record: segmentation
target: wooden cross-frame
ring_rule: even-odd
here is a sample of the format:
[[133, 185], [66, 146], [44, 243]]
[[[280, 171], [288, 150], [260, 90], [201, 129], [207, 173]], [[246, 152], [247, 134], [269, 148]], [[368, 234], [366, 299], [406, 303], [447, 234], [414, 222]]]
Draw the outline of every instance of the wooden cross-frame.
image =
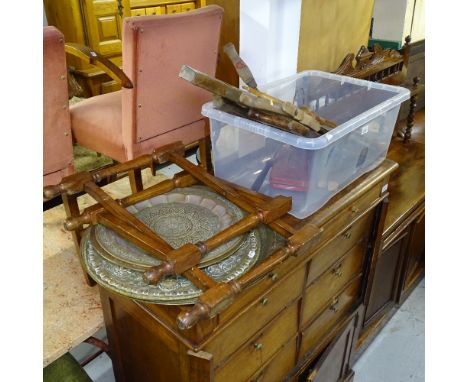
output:
[[[194, 165], [184, 157], [185, 149], [181, 141], [159, 148], [151, 154], [144, 155], [130, 161], [100, 170], [79, 173], [66, 177], [58, 185], [44, 187], [44, 198], [48, 199], [61, 194], [63, 199], [67, 217], [64, 225], [66, 229], [72, 232], [84, 274], [89, 285], [95, 284], [87, 273], [83, 260], [79, 254], [81, 237], [85, 225], [101, 224], [111, 229], [149, 254], [162, 262], [158, 265], [152, 267], [142, 274], [144, 279], [148, 284], [156, 284], [166, 275], [182, 275], [203, 291], [196, 304], [178, 315], [177, 322], [180, 329], [188, 329], [202, 319], [214, 316], [231, 304], [236, 295], [260, 278], [267, 274], [290, 256], [303, 254], [319, 237], [321, 230], [313, 224], [307, 224], [297, 231], [282, 219], [291, 209], [292, 201], [290, 197], [279, 196], [272, 198], [247, 190], [240, 192], [238, 187], [234, 187], [210, 174], [202, 167]], [[247, 216], [206, 240], [195, 243], [188, 243], [176, 249], [124, 208], [180, 187], [188, 187], [198, 183], [203, 184], [247, 212]], [[265, 224], [287, 239], [286, 244], [243, 275], [226, 283], [216, 281], [201, 270], [198, 265], [202, 257], [207, 253], [238, 236], [255, 228], [260, 224]], [[96, 184], [105, 177], [126, 172], [131, 174], [140, 173], [142, 169], [149, 167], [155, 176], [155, 166], [169, 161], [173, 162], [184, 170], [170, 179], [134, 193], [120, 200], [114, 200]], [[80, 212], [77, 202], [77, 194], [87, 192], [97, 203]]]

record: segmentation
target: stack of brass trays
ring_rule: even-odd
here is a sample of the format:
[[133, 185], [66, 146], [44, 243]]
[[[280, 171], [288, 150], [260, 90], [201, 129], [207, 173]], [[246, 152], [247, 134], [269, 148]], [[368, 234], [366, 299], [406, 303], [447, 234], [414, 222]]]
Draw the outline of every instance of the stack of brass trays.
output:
[[[158, 304], [177, 305], [194, 303], [202, 292], [183, 276], [168, 276], [155, 285], [148, 285], [143, 278], [143, 272], [161, 262], [109, 229], [99, 224], [86, 229], [81, 245], [81, 253], [89, 275], [102, 287], [134, 299]], [[234, 224], [245, 216], [244, 212], [232, 203], [202, 185], [186, 188], [176, 189], [168, 193], [151, 198], [127, 208], [134, 215], [160, 236], [175, 249], [185, 244], [203, 241]], [[282, 238], [265, 226], [260, 227], [237, 237], [208, 253], [201, 259], [199, 267], [217, 282], [227, 282], [240, 276], [252, 268], [254, 264], [282, 243]]]

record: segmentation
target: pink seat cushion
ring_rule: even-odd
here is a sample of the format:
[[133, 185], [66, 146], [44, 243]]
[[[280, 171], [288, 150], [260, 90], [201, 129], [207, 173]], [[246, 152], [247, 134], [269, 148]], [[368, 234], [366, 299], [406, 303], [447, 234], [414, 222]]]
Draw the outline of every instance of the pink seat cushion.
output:
[[95, 151], [103, 153], [120, 162], [126, 161], [127, 157], [123, 143], [122, 134], [122, 100], [121, 91], [110, 93], [92, 97], [75, 104], [70, 107], [73, 137], [76, 142], [83, 146]]

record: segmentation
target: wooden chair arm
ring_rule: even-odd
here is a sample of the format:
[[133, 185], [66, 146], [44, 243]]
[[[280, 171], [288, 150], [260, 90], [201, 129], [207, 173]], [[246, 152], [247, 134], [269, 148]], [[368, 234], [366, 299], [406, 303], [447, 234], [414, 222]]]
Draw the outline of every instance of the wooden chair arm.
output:
[[112, 78], [118, 82], [121, 83], [122, 87], [131, 89], [133, 86], [132, 82], [122, 70], [110, 60], [96, 52], [87, 46], [76, 43], [65, 43], [65, 51], [70, 54], [79, 58], [87, 63], [98, 67], [102, 70]]

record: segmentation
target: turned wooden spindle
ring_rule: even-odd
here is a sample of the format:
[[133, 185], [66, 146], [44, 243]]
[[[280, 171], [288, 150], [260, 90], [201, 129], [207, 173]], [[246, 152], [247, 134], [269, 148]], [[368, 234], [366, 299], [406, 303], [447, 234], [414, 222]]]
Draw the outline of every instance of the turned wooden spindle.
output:
[[118, 164], [111, 167], [90, 172], [79, 172], [63, 178], [59, 184], [44, 187], [43, 192], [43, 197], [48, 200], [61, 194], [66, 193], [70, 195], [76, 194], [84, 191], [85, 184], [90, 182], [97, 183], [108, 177], [127, 172], [137, 173], [145, 168], [150, 167], [154, 173], [154, 165], [152, 155], [144, 155], [127, 162]]
[[205, 254], [236, 237], [249, 231], [257, 226], [261, 223], [267, 224], [288, 212], [291, 207], [291, 199], [280, 196], [262, 204], [263, 208], [258, 210], [223, 230], [205, 241], [194, 244], [187, 244], [167, 254], [168, 260], [157, 266], [152, 267], [144, 273], [144, 280], [151, 285], [155, 285], [165, 276], [176, 274], [181, 274], [192, 267], [196, 266]]
[[[228, 307], [232, 302], [236, 294], [237, 294], [260, 279], [270, 274], [277, 266], [285, 261], [290, 256], [299, 256], [307, 252], [320, 236], [323, 230], [312, 224], [308, 224], [288, 239], [287, 245], [277, 250], [262, 262], [250, 271], [238, 278], [227, 283], [220, 283], [214, 287], [208, 290], [200, 296], [199, 301], [189, 310], [179, 314], [177, 318], [177, 324], [180, 329], [189, 329], [201, 320], [214, 316]], [[276, 281], [278, 277], [271, 277], [272, 282]]]
[[420, 81], [420, 77], [417, 76], [413, 78], [413, 82], [412, 91], [413, 94], [410, 99], [409, 112], [407, 118], [406, 127], [404, 131], [404, 135], [403, 142], [407, 142], [410, 140], [414, 123], [415, 110], [417, 105], [417, 92], [418, 84]]
[[233, 280], [228, 283], [219, 283], [214, 287], [209, 289], [201, 296], [199, 300], [190, 310], [180, 313], [177, 318], [177, 324], [179, 328], [183, 330], [191, 328], [200, 321], [209, 317], [213, 317], [214, 316], [229, 306], [232, 302], [235, 295], [241, 292], [242, 288], [236, 280]]
[[[184, 187], [188, 187], [197, 184], [197, 180], [190, 175], [182, 171], [181, 173], [175, 174], [172, 179], [165, 180], [144, 190], [121, 199], [115, 200], [123, 207], [127, 207], [151, 198], [171, 191], [175, 188]], [[64, 221], [64, 228], [69, 231], [80, 229], [83, 224], [96, 224], [96, 215], [105, 211], [104, 207], [101, 204], [97, 203], [85, 209], [81, 215], [69, 217]]]

